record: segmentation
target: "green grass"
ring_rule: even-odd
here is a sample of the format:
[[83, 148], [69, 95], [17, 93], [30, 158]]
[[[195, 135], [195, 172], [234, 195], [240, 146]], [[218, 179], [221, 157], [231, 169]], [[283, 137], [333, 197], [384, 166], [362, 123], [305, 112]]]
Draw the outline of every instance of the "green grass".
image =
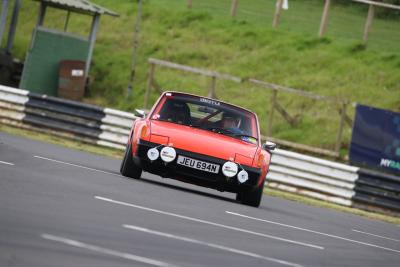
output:
[[[316, 0], [292, 0], [288, 11], [283, 12], [279, 29], [271, 27], [275, 0], [240, 0], [237, 17], [233, 19], [229, 15], [231, 0], [193, 0], [193, 10], [186, 9], [186, 0], [144, 0], [143, 19], [137, 71], [134, 83], [134, 95], [126, 97], [131, 61], [133, 28], [136, 12], [136, 0], [92, 0], [96, 3], [118, 12], [121, 16], [117, 18], [103, 16], [94, 53], [91, 75], [94, 81], [85, 101], [129, 111], [142, 106], [147, 79], [149, 56], [206, 69], [214, 70], [242, 77], [250, 77], [323, 95], [331, 96], [400, 112], [400, 54], [399, 50], [400, 36], [400, 19], [375, 19], [367, 48], [361, 42], [367, 10], [360, 5], [333, 5], [326, 38], [316, 38], [324, 1]], [[339, 122], [338, 105], [327, 102], [319, 102], [296, 96], [282, 93], [278, 95], [279, 102], [293, 115], [302, 119], [296, 127], [289, 126], [275, 111], [273, 137], [330, 149], [334, 147]], [[217, 96], [222, 99], [251, 109], [258, 113], [264, 133], [266, 129], [269, 108], [270, 92], [248, 83], [237, 84], [233, 82], [218, 80], [217, 85]], [[207, 95], [210, 82], [207, 78], [161, 68], [156, 68], [156, 79], [163, 88], [190, 92]], [[36, 18], [37, 2], [25, 1], [21, 12], [14, 54], [23, 59], [27, 49]], [[90, 17], [73, 14], [69, 31], [84, 34], [89, 32]], [[50, 9], [45, 24], [59, 29], [63, 28], [65, 12]], [[345, 128], [343, 146], [348, 145], [352, 129]], [[159, 95], [153, 92], [151, 96], [151, 102], [155, 101]], [[354, 113], [354, 107], [348, 107], [350, 118]]]
[[[123, 155], [123, 151], [85, 144], [85, 143], [68, 140], [54, 136], [29, 131], [0, 124], [0, 132], [3, 132], [22, 137], [35, 140], [67, 147], [73, 149], [115, 158], [122, 159]], [[265, 188], [264, 194], [271, 196], [298, 202], [313, 206], [320, 207], [353, 214], [373, 219], [387, 222], [400, 225], [400, 218], [388, 215], [371, 212], [353, 208], [346, 207], [331, 203], [322, 201], [299, 195], [270, 188]]]

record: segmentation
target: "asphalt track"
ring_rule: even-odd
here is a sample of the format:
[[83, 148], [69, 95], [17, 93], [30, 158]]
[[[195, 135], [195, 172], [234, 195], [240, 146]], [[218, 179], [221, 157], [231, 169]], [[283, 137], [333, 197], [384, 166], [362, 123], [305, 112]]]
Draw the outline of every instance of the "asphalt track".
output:
[[265, 195], [259, 209], [241, 205], [234, 200], [234, 195], [198, 187], [144, 173], [141, 180], [126, 179], [118, 174], [119, 160], [95, 155], [0, 133], [0, 266], [182, 266], [282, 266], [400, 266], [400, 227], [340, 212], [305, 205]]

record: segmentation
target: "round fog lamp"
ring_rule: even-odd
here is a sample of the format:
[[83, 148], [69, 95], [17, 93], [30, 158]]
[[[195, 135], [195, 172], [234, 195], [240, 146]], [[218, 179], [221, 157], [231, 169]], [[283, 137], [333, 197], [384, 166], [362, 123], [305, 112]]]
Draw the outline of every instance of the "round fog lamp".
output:
[[238, 166], [234, 162], [228, 161], [227, 163], [226, 161], [222, 167], [222, 171], [225, 176], [230, 178], [236, 175], [238, 171]]
[[148, 158], [152, 161], [156, 160], [159, 156], [160, 153], [159, 152], [156, 148], [152, 148], [148, 150], [147, 154]]
[[244, 170], [242, 170], [239, 172], [237, 177], [239, 182], [242, 183], [246, 182], [247, 181], [249, 177], [248, 178], [248, 173]]
[[164, 162], [168, 163], [173, 161], [176, 157], [176, 152], [174, 148], [170, 147], [164, 147], [161, 151], [161, 158]]

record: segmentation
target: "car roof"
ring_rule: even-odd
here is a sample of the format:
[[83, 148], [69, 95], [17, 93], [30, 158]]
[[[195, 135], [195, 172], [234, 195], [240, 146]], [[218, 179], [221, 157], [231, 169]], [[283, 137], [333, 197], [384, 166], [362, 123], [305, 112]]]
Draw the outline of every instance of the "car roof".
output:
[[237, 105], [231, 104], [220, 100], [207, 97], [193, 94], [176, 91], [166, 91], [162, 94], [164, 95], [168, 93], [175, 94], [191, 96], [208, 99], [209, 100], [213, 101], [217, 101], [226, 105], [236, 108], [241, 109], [243, 110], [251, 113], [257, 117], [256, 113], [252, 111]]

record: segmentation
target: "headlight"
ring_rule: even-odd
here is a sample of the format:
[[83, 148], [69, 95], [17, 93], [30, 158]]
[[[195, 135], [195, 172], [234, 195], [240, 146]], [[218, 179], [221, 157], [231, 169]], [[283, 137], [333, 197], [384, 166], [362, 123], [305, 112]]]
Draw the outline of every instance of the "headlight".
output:
[[239, 182], [242, 183], [246, 182], [247, 181], [249, 177], [247, 172], [245, 170], [241, 170], [238, 174], [238, 176], [237, 177]]
[[148, 150], [147, 154], [148, 158], [152, 161], [156, 160], [159, 156], [160, 155], [159, 151], [155, 148], [152, 148]]
[[238, 171], [238, 167], [236, 163], [229, 161], [227, 163], [226, 161], [222, 167], [222, 171], [225, 176], [230, 178], [235, 176], [236, 175]]
[[164, 162], [168, 163], [173, 161], [176, 157], [176, 152], [174, 148], [170, 147], [164, 147], [161, 151], [161, 158]]

